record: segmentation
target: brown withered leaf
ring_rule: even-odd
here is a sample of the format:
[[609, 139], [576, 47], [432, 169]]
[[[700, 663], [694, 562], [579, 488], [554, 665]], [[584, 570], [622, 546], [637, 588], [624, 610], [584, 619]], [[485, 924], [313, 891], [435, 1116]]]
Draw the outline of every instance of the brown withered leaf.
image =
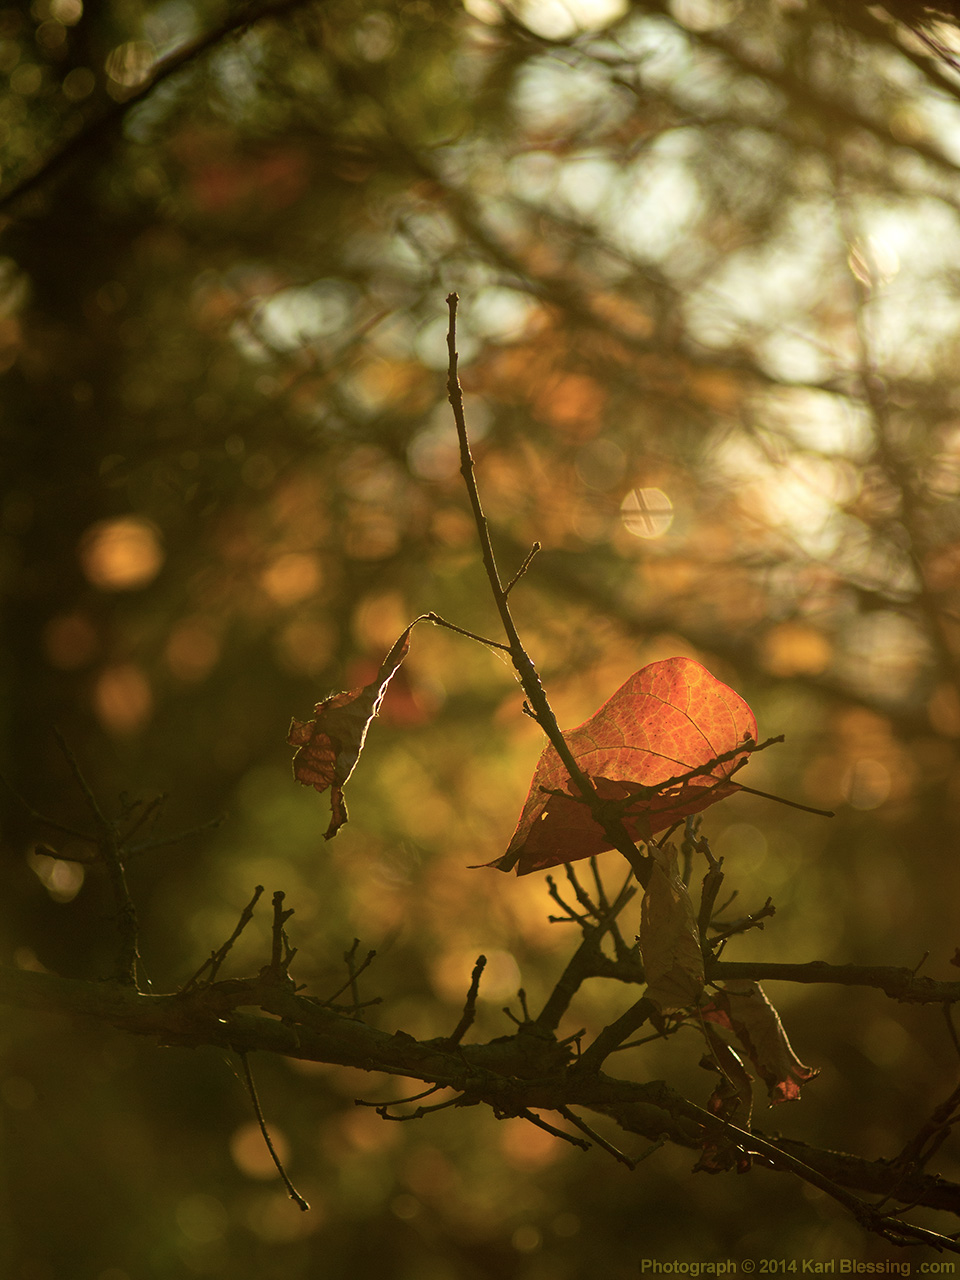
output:
[[800, 1087], [815, 1078], [820, 1071], [803, 1065], [792, 1049], [778, 1014], [756, 982], [729, 982], [718, 988], [710, 1001], [700, 1009], [704, 1019], [728, 1030], [734, 1034], [766, 1086], [771, 1105], [800, 1098]]
[[679, 875], [676, 849], [669, 844], [661, 848], [651, 845], [650, 850], [654, 865], [641, 905], [639, 944], [647, 983], [646, 996], [665, 1013], [687, 1009], [697, 1003], [704, 985], [704, 970], [697, 919], [689, 894]]
[[[703, 1025], [710, 1053], [700, 1064], [719, 1073], [720, 1079], [707, 1104], [707, 1111], [740, 1129], [750, 1130], [753, 1100], [752, 1089], [753, 1078], [747, 1071], [738, 1053], [708, 1024]], [[712, 1134], [704, 1138], [702, 1155], [694, 1167], [695, 1172], [719, 1173], [735, 1168], [738, 1173], [748, 1172], [752, 1165], [751, 1155], [738, 1146], [732, 1136]]]
[[287, 738], [288, 743], [298, 747], [293, 763], [294, 775], [297, 781], [320, 792], [331, 789], [331, 819], [324, 838], [331, 839], [348, 820], [342, 790], [358, 761], [371, 720], [376, 716], [388, 684], [408, 652], [412, 623], [398, 639], [382, 663], [374, 681], [362, 688], [332, 694], [315, 706], [315, 719], [306, 722], [292, 721]]

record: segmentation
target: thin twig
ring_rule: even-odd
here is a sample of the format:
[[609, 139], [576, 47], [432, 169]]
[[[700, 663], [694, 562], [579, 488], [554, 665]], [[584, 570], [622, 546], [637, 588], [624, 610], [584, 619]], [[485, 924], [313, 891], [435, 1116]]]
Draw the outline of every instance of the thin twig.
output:
[[[708, 777], [719, 786], [728, 783], [743, 791], [752, 789], [732, 780], [732, 775], [747, 763], [749, 755], [759, 752], [784, 741], [784, 735], [776, 735], [759, 744], [746, 739], [735, 747], [717, 755], [700, 765], [695, 766], [655, 784], [648, 785], [638, 784], [626, 795], [614, 801], [606, 801], [608, 806], [625, 812], [635, 802], [644, 802], [669, 790], [699, 777]], [[735, 760], [739, 756], [744, 756], [726, 776], [711, 776], [716, 766]], [[763, 792], [753, 792], [775, 800], [780, 798]], [[790, 805], [794, 802], [784, 801]], [[819, 814], [825, 811], [816, 810]]]
[[589, 1150], [591, 1145], [588, 1141], [576, 1137], [550, 1124], [531, 1111], [524, 1107], [515, 1112], [499, 1112], [494, 1108], [494, 1113], [498, 1119], [511, 1118], [515, 1115], [524, 1119], [550, 1134], [584, 1150]]
[[580, 884], [574, 869], [570, 863], [563, 864], [564, 870], [579, 902], [587, 914], [595, 919], [599, 919], [601, 915], [600, 911]]
[[294, 909], [283, 910], [285, 895], [283, 891], [275, 891], [272, 901], [274, 913], [272, 928], [272, 940], [270, 970], [277, 976], [285, 974], [296, 953], [296, 949], [291, 948], [284, 929], [285, 922], [294, 914]]
[[734, 784], [739, 790], [756, 796], [774, 801], [783, 805], [820, 816], [829, 817], [835, 817], [835, 812], [822, 809], [784, 798], [749, 786], [738, 782]]
[[734, 924], [721, 929], [717, 929], [712, 938], [709, 939], [709, 945], [714, 951], [730, 938], [748, 931], [754, 928], [763, 928], [763, 920], [775, 915], [776, 909], [769, 897], [763, 907]]
[[639, 1155], [634, 1160], [635, 1167], [643, 1162], [662, 1148], [668, 1140], [667, 1135], [663, 1134]]
[[269, 1152], [290, 1197], [302, 1211], [309, 1211], [310, 1205], [295, 1188], [289, 1178], [272, 1142], [259, 1101], [255, 1085], [249, 1065], [246, 1051], [236, 1050], [242, 1066], [245, 1083], [261, 1133]]
[[[66, 825], [54, 819], [48, 817], [37, 810], [13, 787], [5, 776], [0, 773], [0, 781], [14, 798], [34, 820], [60, 833], [85, 842], [93, 844], [97, 844], [97, 837]], [[80, 861], [71, 857], [63, 860], [72, 861]]]
[[143, 805], [139, 814], [131, 826], [120, 839], [124, 847], [128, 849], [130, 840], [135, 833], [142, 828], [149, 819], [155, 816], [168, 797], [164, 794], [160, 794], [148, 803]]
[[[584, 935], [581, 943], [555, 984], [536, 1021], [538, 1026], [552, 1033], [556, 1031], [571, 1002], [585, 979], [595, 971], [598, 960], [602, 958], [601, 943], [607, 931], [613, 934], [619, 957], [623, 946], [616, 927], [617, 916], [636, 893], [632, 870], [628, 875], [607, 913], [594, 925], [572, 913], [570, 917], [579, 923]], [[551, 895], [569, 911], [565, 903], [551, 889]]]
[[446, 1043], [451, 1046], [459, 1044], [463, 1037], [474, 1021], [481, 977], [487, 962], [485, 955], [480, 955], [473, 970], [470, 985], [461, 1017], [454, 1031]]
[[667, 1038], [677, 1033], [681, 1029], [692, 1025], [681, 1018], [665, 1024], [663, 1029], [648, 1036], [644, 1036], [634, 1040], [626, 1041], [617, 1046], [614, 1052], [620, 1052], [630, 1049], [644, 1046]]
[[689, 889], [692, 874], [693, 858], [702, 815], [687, 816], [684, 823], [684, 835], [681, 845], [681, 855], [682, 859], [680, 877], [684, 885]]
[[502, 1011], [516, 1026], [521, 1027], [531, 1024], [533, 1020], [530, 1015], [527, 1002], [526, 991], [521, 987], [517, 992], [517, 996], [521, 1007], [522, 1017], [517, 1017], [509, 1007], [504, 1007]]
[[[730, 1121], [723, 1121], [722, 1136], [733, 1141], [743, 1150], [765, 1156], [776, 1168], [784, 1168], [797, 1175], [804, 1181], [824, 1191], [847, 1209], [864, 1228], [898, 1244], [925, 1243], [936, 1249], [960, 1253], [960, 1243], [953, 1239], [880, 1213], [827, 1177], [774, 1144], [735, 1126]], [[702, 1123], [709, 1133], [716, 1133], [720, 1121], [717, 1117], [691, 1103], [684, 1102], [684, 1111]]]
[[252, 918], [257, 903], [264, 890], [263, 885], [257, 885], [250, 901], [244, 908], [232, 934], [200, 967], [197, 971], [181, 988], [181, 992], [186, 992], [196, 985], [209, 966], [210, 972], [207, 978], [208, 985], [214, 981], [230, 950]]
[[351, 947], [343, 956], [348, 968], [348, 978], [336, 991], [323, 1002], [326, 1006], [331, 1006], [333, 1001], [340, 995], [349, 988], [353, 999], [353, 1009], [358, 1010], [364, 1006], [360, 1005], [357, 984], [357, 979], [373, 961], [377, 954], [375, 950], [370, 950], [364, 959], [356, 969], [353, 968], [353, 959], [359, 946], [359, 939], [355, 938]]
[[617, 1160], [625, 1165], [632, 1171], [636, 1166], [636, 1162], [605, 1139], [566, 1106], [561, 1106], [556, 1109], [561, 1116], [576, 1127], [597, 1145], [610, 1154]]
[[908, 1141], [893, 1163], [922, 1168], [927, 1164], [941, 1144], [949, 1135], [952, 1127], [960, 1117], [960, 1084], [958, 1084], [943, 1102], [936, 1107], [928, 1119], [912, 1139]]
[[126, 878], [120, 841], [114, 824], [108, 820], [102, 811], [94, 793], [87, 781], [72, 750], [58, 729], [53, 728], [54, 736], [87, 803], [98, 829], [97, 848], [109, 878], [116, 907], [119, 948], [115, 973], [116, 980], [124, 985], [138, 988], [137, 972], [139, 960], [139, 927], [136, 911]]
[[618, 1018], [603, 1029], [571, 1069], [579, 1074], [598, 1072], [605, 1058], [648, 1020], [656, 1021], [660, 1017], [657, 1007], [645, 996], [636, 1002]]
[[942, 1007], [949, 1035], [954, 1048], [958, 1056], [960, 1056], [960, 1039], [954, 1024], [952, 1007], [950, 1003], [945, 1002]]
[[385, 1104], [358, 1098], [354, 1099], [354, 1106], [371, 1108], [379, 1111], [382, 1106], [391, 1106], [406, 1105], [433, 1095], [447, 1086], [434, 1083], [424, 1090], [408, 1097], [396, 1099], [389, 1103]]
[[535, 541], [532, 546], [530, 551], [524, 559], [517, 571], [504, 589], [504, 595], [508, 596], [513, 589], [524, 575], [535, 557], [542, 549], [539, 541]]
[[[543, 792], [588, 805], [596, 815], [602, 803], [604, 814], [621, 818], [627, 815], [634, 804], [644, 804], [652, 798], [663, 796], [673, 788], [689, 782], [698, 777], [708, 777], [717, 787], [728, 785], [736, 789], [807, 812], [826, 817], [835, 817], [835, 812], [817, 808], [760, 790], [734, 780], [732, 776], [747, 763], [747, 756], [784, 741], [784, 735], [777, 735], [760, 744], [745, 742], [714, 757], [705, 763], [652, 785], [638, 784], [627, 794], [619, 798], [598, 802], [588, 797], [570, 797], [569, 793], [560, 789], [540, 787]], [[731, 761], [740, 755], [744, 756], [727, 775], [715, 776], [712, 771], [719, 765]], [[679, 821], [657, 843], [662, 844], [679, 825]]]
[[698, 929], [705, 955], [709, 949], [706, 944], [707, 932], [714, 914], [716, 901], [724, 878], [722, 870], [723, 858], [716, 859], [712, 853], [707, 840], [702, 837], [695, 841], [695, 848], [705, 855], [709, 867], [702, 882], [700, 907], [698, 915]]
[[548, 875], [547, 880], [548, 890], [549, 896], [568, 914], [564, 917], [550, 917], [555, 921], [560, 922], [564, 920], [570, 922], [580, 923], [588, 917], [581, 916], [572, 909], [562, 897], [561, 897], [555, 881], [552, 875]]
[[478, 1104], [477, 1100], [464, 1099], [463, 1095], [459, 1094], [440, 1103], [417, 1107], [414, 1112], [403, 1114], [391, 1114], [389, 1108], [396, 1103], [381, 1104], [376, 1106], [376, 1112], [382, 1119], [397, 1122], [402, 1122], [418, 1120], [429, 1114], [454, 1107]]
[[318, 1002], [325, 1008], [333, 1012], [347, 1014], [354, 1018], [362, 1009], [370, 1008], [380, 1004], [384, 1001], [382, 996], [377, 996], [366, 1000], [357, 1002], [352, 1002], [348, 1005], [340, 1005], [324, 1001]]
[[[175, 844], [194, 836], [219, 827], [226, 819], [226, 815], [221, 814], [195, 826], [167, 835], [159, 836], [140, 841], [134, 844], [126, 846], [125, 853], [127, 857], [136, 856]], [[130, 832], [124, 839], [128, 841]]]
[[606, 914], [609, 910], [610, 905], [605, 891], [605, 887], [599, 872], [599, 868], [596, 855], [592, 855], [589, 860], [592, 875], [594, 880], [597, 896], [598, 905], [601, 913]]
[[103, 813], [93, 792], [81, 770], [75, 755], [58, 728], [54, 727], [52, 731], [59, 747], [98, 825], [101, 829], [110, 828], [111, 825]]
[[713, 911], [713, 917], [720, 917], [733, 903], [739, 896], [740, 890], [734, 889], [723, 903]]

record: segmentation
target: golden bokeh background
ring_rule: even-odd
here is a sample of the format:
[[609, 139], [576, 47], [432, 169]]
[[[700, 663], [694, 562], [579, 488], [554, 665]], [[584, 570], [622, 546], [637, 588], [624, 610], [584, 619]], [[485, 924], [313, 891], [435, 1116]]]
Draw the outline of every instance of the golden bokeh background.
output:
[[[327, 800], [292, 783], [287, 728], [330, 691], [365, 684], [407, 623], [425, 611], [497, 637], [446, 401], [446, 292], [459, 292], [461, 373], [481, 489], [504, 576], [544, 546], [510, 601], [562, 726], [576, 726], [645, 662], [687, 653], [736, 688], [783, 745], [754, 758], [744, 781], [838, 814], [831, 822], [742, 794], [706, 813], [703, 824], [745, 914], [773, 897], [777, 916], [729, 945], [726, 958], [904, 965], [946, 979], [960, 936], [960, 399], [960, 86], [955, 28], [934, 23], [928, 43], [880, 9], [796, 0], [327, 0], [233, 10], [215, 0], [40, 0], [0, 8], [0, 625], [3, 963], [98, 980], [112, 971], [115, 911], [103, 877], [71, 860], [78, 843], [39, 824], [19, 800], [73, 828], [88, 818], [52, 731], [60, 730], [111, 813], [165, 793], [156, 835], [223, 822], [130, 863], [147, 981], [174, 990], [230, 933], [255, 884], [286, 891], [298, 982], [335, 990], [354, 937], [380, 954], [361, 981], [376, 1025], [422, 1037], [450, 1033], [480, 951], [488, 956], [475, 1036], [509, 1035], [520, 985], [535, 1010], [577, 944], [569, 925], [550, 924], [546, 881], [479, 870], [507, 845], [543, 741], [501, 656], [448, 631], [420, 625], [347, 791], [351, 823], [326, 845]], [[893, 1257], [827, 1197], [777, 1174], [693, 1176], [691, 1153], [663, 1147], [631, 1174], [597, 1150], [584, 1155], [527, 1124], [468, 1108], [395, 1125], [353, 1100], [386, 1101], [419, 1088], [376, 1073], [268, 1059], [252, 1062], [275, 1141], [313, 1212], [300, 1214], [269, 1164], [234, 1065], [216, 1050], [159, 1049], [81, 1020], [8, 1010], [0, 1037], [0, 1271], [12, 1280], [169, 1280], [173, 1277], [569, 1280], [637, 1276], [640, 1258]], [[872, 1158], [892, 1158], [956, 1082], [957, 1056], [940, 1009], [897, 1005], [875, 990], [769, 984], [799, 1056], [822, 1071], [800, 1103], [758, 1116], [761, 1128]], [[692, 1032], [615, 1057], [625, 1079], [667, 1079], [702, 1104], [712, 1088]], [[595, 1032], [637, 996], [629, 987], [590, 982], [560, 1030]], [[269, 955], [269, 915], [262, 911], [233, 950], [229, 972], [255, 971]], [[954, 1140], [937, 1157], [944, 1176], [960, 1176]], [[600, 863], [612, 888], [623, 860], [609, 852]]]

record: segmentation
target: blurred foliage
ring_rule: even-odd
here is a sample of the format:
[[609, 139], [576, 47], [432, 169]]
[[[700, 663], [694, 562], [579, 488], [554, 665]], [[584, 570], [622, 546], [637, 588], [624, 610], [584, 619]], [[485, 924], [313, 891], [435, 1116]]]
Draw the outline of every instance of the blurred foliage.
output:
[[[916, 964], [943, 978], [959, 937], [960, 418], [954, 376], [960, 345], [960, 77], [927, 43], [876, 8], [823, 7], [812, 0], [517, 0], [291, 3], [231, 9], [213, 0], [40, 0], [0, 9], [0, 432], [2, 771], [14, 792], [69, 826], [83, 823], [83, 805], [50, 731], [58, 725], [106, 805], [168, 793], [156, 833], [227, 821], [130, 865], [154, 989], [175, 987], [229, 934], [255, 883], [286, 890], [301, 981], [337, 981], [354, 935], [381, 953], [364, 980], [380, 1025], [429, 1036], [453, 1029], [478, 952], [489, 956], [476, 1034], [505, 1034], [518, 985], [541, 1002], [575, 942], [549, 915], [544, 883], [470, 868], [505, 849], [541, 744], [509, 668], [467, 639], [421, 625], [348, 790], [351, 824], [325, 847], [326, 802], [292, 784], [286, 726], [330, 690], [365, 683], [406, 623], [425, 610], [495, 635], [445, 399], [445, 292], [460, 292], [461, 368], [483, 495], [507, 576], [537, 538], [545, 547], [511, 600], [562, 725], [578, 724], [644, 662], [686, 652], [738, 689], [785, 746], [755, 758], [744, 780], [839, 812], [831, 824], [742, 795], [712, 810], [703, 823], [748, 912], [773, 895], [779, 914], [727, 957]], [[395, 1280], [570, 1280], [636, 1274], [639, 1257], [888, 1257], [829, 1201], [758, 1168], [746, 1178], [691, 1176], [689, 1153], [661, 1149], [630, 1176], [599, 1152], [576, 1153], [531, 1126], [464, 1110], [394, 1126], [352, 1100], [399, 1097], [404, 1082], [281, 1061], [254, 1062], [264, 1106], [313, 1213], [300, 1215], [273, 1177], [233, 1066], [215, 1051], [159, 1051], [68, 1019], [6, 1014], [0, 1074], [4, 1161], [0, 1253], [10, 1280], [375, 1276]], [[785, 1134], [874, 1157], [893, 1157], [955, 1081], [956, 1056], [941, 1018], [861, 990], [771, 987], [802, 1059], [824, 1069], [801, 1105], [775, 1115]], [[3, 960], [94, 979], [109, 972], [117, 939], [106, 885], [3, 792]], [[710, 1093], [694, 1044], [684, 1037], [617, 1056], [618, 1072]], [[633, 997], [597, 983], [564, 1032], [598, 1028]], [[230, 963], [260, 965], [269, 942], [261, 921]]]

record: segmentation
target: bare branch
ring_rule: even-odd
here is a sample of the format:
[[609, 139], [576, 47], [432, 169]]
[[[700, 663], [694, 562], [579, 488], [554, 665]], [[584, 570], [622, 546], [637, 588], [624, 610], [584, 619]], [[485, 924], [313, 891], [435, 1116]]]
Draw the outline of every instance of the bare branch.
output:
[[139, 926], [135, 907], [126, 878], [121, 844], [115, 824], [107, 819], [86, 779], [72, 750], [59, 731], [54, 727], [54, 735], [92, 814], [97, 830], [96, 844], [99, 856], [107, 871], [116, 907], [119, 948], [115, 972], [118, 981], [135, 988], [138, 984], [137, 970], [139, 959]]
[[310, 1205], [297, 1191], [290, 1180], [272, 1142], [259, 1101], [254, 1081], [250, 1068], [246, 1051], [237, 1051], [242, 1066], [244, 1079], [260, 1130], [270, 1155], [287, 1190], [289, 1196], [302, 1211], [309, 1211]]
[[[524, 1030], [511, 1037], [448, 1048], [445, 1041], [419, 1041], [403, 1033], [391, 1034], [331, 1010], [266, 977], [221, 981], [172, 995], [148, 995], [118, 983], [81, 982], [49, 974], [0, 967], [0, 1002], [91, 1017], [128, 1032], [154, 1037], [164, 1044], [194, 1047], [205, 1043], [245, 1052], [260, 1050], [309, 1061], [330, 1062], [424, 1081], [428, 1086], [449, 1086], [462, 1095], [459, 1105], [487, 1104], [502, 1116], [582, 1107], [606, 1115], [627, 1132], [640, 1134], [655, 1144], [664, 1139], [693, 1150], [724, 1129], [723, 1121], [687, 1101], [661, 1081], [642, 1083], [615, 1079], [570, 1063], [567, 1048]], [[767, 1158], [775, 1166], [819, 1185], [827, 1181], [832, 1196], [840, 1185], [960, 1214], [960, 1185], [882, 1160], [869, 1160], [727, 1128], [736, 1143]], [[947, 1249], [939, 1237], [877, 1214], [850, 1195], [844, 1203], [868, 1227], [899, 1243], [916, 1240]]]
[[257, 885], [249, 903], [244, 907], [236, 927], [228, 939], [204, 962], [193, 976], [186, 982], [181, 990], [186, 991], [195, 986], [209, 967], [208, 983], [215, 981], [219, 970], [234, 944], [252, 918], [257, 903], [264, 890], [262, 885]]
[[[350, 989], [353, 999], [351, 1008], [356, 1014], [362, 1006], [358, 994], [357, 979], [369, 966], [375, 958], [377, 954], [375, 950], [370, 950], [358, 967], [354, 968], [354, 959], [359, 943], [359, 938], [354, 938], [351, 948], [343, 954], [343, 958], [347, 966], [348, 972], [347, 980], [330, 996], [325, 999], [323, 1003], [329, 1006], [346, 990]], [[376, 1000], [368, 1003], [376, 1003]]]
[[470, 985], [462, 1015], [454, 1031], [449, 1038], [449, 1044], [454, 1045], [459, 1044], [466, 1032], [473, 1023], [476, 1015], [476, 1004], [478, 997], [481, 977], [487, 962], [485, 955], [480, 955], [473, 970]]

